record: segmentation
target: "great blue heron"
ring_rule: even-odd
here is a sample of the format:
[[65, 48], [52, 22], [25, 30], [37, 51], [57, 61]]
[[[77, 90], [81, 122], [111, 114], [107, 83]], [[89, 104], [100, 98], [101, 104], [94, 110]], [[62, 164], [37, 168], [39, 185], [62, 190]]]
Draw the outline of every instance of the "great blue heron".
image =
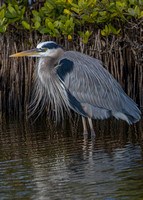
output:
[[62, 118], [64, 110], [69, 114], [71, 109], [82, 116], [83, 128], [85, 135], [87, 132], [86, 122], [85, 118], [87, 118], [90, 126], [92, 136], [95, 135], [93, 126], [92, 119], [106, 119], [113, 115], [117, 119], [125, 120], [129, 124], [137, 122], [140, 118], [141, 113], [136, 104], [131, 98], [129, 98], [117, 82], [108, 71], [104, 68], [99, 60], [84, 54], [74, 51], [65, 51], [63, 47], [52, 41], [44, 42], [38, 44], [36, 48], [31, 50], [25, 51], [11, 55], [11, 57], [18, 57], [25, 56], [40, 57], [37, 70], [37, 77], [34, 103], [35, 105], [35, 109], [40, 105], [40, 101], [44, 103], [41, 105], [46, 105], [48, 100], [50, 100], [52, 109], [55, 113], [57, 120], [60, 115]]

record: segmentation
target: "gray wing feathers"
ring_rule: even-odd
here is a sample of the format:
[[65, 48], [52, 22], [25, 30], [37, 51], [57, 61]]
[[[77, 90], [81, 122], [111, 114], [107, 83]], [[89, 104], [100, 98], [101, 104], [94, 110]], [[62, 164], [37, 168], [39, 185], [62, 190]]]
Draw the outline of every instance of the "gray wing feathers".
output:
[[[103, 68], [99, 60], [93, 58], [81, 53], [73, 51], [68, 51], [63, 55], [65, 56], [62, 58], [66, 58], [70, 60], [74, 63], [74, 66], [72, 71], [66, 75], [64, 82], [65, 82], [65, 86], [77, 100], [83, 104], [86, 103], [90, 105], [92, 105], [92, 107], [104, 109], [110, 111], [112, 111], [112, 115], [113, 115], [117, 118], [124, 118], [118, 113], [123, 113], [126, 115], [134, 116], [133, 117], [137, 120], [135, 121], [139, 120], [140, 116], [140, 112], [133, 100], [128, 97], [120, 86], [117, 82], [105, 68]], [[101, 117], [93, 116], [96, 118], [103, 118], [102, 116], [104, 115], [102, 109], [101, 116]], [[129, 123], [128, 119], [123, 119], [125, 120]], [[106, 116], [110, 116], [108, 113]], [[99, 109], [98, 112], [99, 114]]]
[[91, 105], [92, 104], [82, 103], [82, 106], [84, 110], [88, 115], [89, 117], [97, 119], [106, 119], [110, 117], [111, 116], [111, 112], [109, 110], [101, 108], [96, 107]]

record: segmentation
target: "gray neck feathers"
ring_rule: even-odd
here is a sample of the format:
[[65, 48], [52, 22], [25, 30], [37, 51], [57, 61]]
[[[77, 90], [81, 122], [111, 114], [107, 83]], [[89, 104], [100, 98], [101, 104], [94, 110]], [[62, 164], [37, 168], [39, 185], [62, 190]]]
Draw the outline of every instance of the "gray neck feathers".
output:
[[56, 121], [59, 121], [60, 117], [64, 117], [64, 109], [69, 115], [70, 113], [68, 99], [64, 84], [59, 79], [57, 73], [57, 69], [60, 58], [64, 53], [65, 52], [60, 52], [60, 55], [56, 57], [44, 57], [40, 58], [38, 65], [38, 67], [36, 77], [34, 92], [31, 107], [31, 115], [35, 113], [35, 111], [40, 110], [39, 114], [41, 113], [46, 106], [50, 105], [50, 108], [52, 112], [55, 116]]

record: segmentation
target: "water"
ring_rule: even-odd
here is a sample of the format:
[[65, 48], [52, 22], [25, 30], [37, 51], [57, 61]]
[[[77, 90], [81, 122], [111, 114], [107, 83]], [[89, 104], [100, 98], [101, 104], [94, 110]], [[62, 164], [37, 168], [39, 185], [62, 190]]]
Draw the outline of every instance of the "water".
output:
[[84, 199], [93, 200], [95, 199], [100, 200], [128, 199], [133, 200], [143, 200], [143, 120], [136, 124], [137, 125], [129, 126], [124, 122], [113, 120], [97, 121], [94, 125], [95, 127], [96, 137], [95, 141], [91, 141], [90, 133], [88, 139], [84, 139], [82, 135], [82, 130], [81, 121], [76, 119], [76, 123], [72, 124], [65, 122], [62, 127], [60, 124], [57, 128], [48, 121], [41, 120], [32, 125], [22, 120], [21, 121], [11, 120], [2, 120], [0, 123], [0, 199], [3, 200], [7, 199], [9, 200], [20, 199], [29, 200], [80, 200]]

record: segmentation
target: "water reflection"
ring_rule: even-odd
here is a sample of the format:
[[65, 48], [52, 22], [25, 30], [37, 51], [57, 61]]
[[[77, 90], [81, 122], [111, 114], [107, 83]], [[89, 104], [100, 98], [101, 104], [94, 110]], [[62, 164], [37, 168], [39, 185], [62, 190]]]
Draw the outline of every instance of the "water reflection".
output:
[[82, 129], [80, 120], [76, 119], [77, 123], [71, 124], [66, 122], [63, 126], [56, 127], [48, 121], [45, 122], [39, 121], [32, 125], [29, 124], [23, 121], [2, 121], [0, 128], [0, 199], [32, 199], [36, 200], [43, 199], [47, 200], [68, 199], [100, 199], [142, 199], [143, 195], [143, 153], [142, 151], [143, 147], [142, 143], [143, 139], [143, 126], [142, 120], [137, 124], [130, 127], [123, 122], [121, 122], [114, 120], [108, 120], [100, 122], [95, 122], [96, 138], [94, 142], [89, 138], [84, 141], [82, 134]]

